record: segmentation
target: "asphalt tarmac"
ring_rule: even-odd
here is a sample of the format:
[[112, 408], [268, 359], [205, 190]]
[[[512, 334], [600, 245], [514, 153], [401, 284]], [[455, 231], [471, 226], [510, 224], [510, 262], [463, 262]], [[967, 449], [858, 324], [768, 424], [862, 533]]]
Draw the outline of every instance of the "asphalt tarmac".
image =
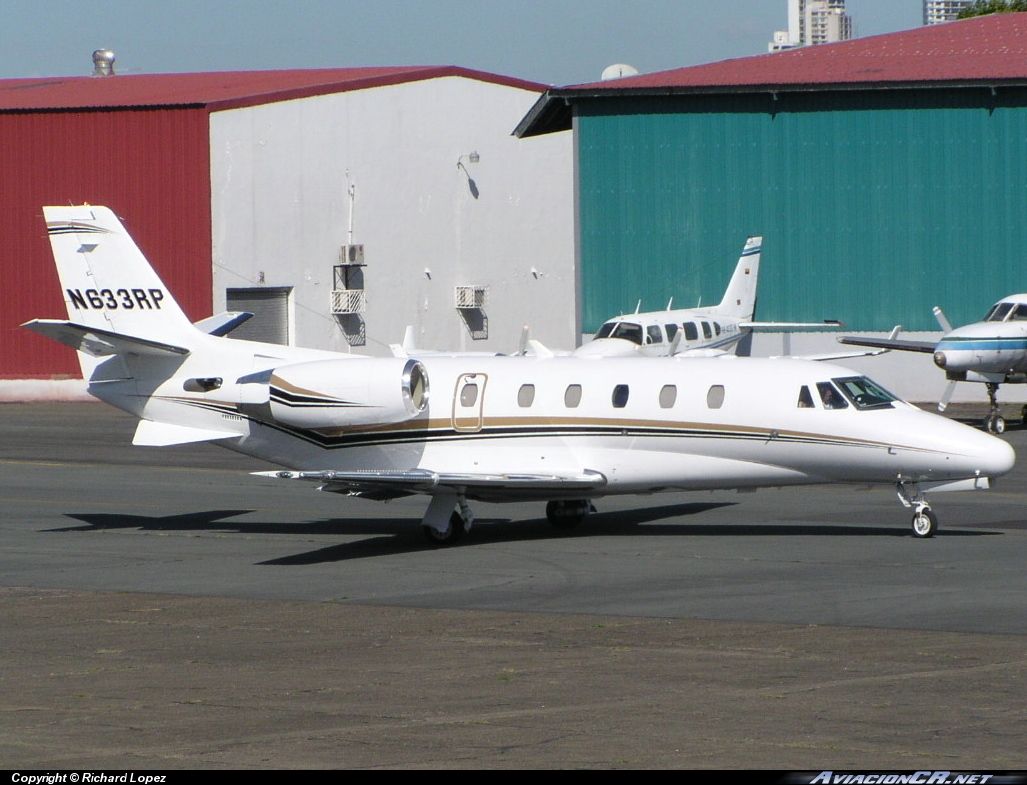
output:
[[[598, 500], [599, 513], [570, 535], [554, 535], [539, 504], [475, 505], [478, 523], [459, 546], [437, 550], [425, 543], [418, 525], [426, 500], [413, 498], [383, 504], [317, 493], [309, 485], [248, 476], [268, 466], [209, 445], [157, 449], [131, 447], [133, 419], [99, 404], [0, 404], [0, 657], [0, 760], [6, 768], [146, 769], [211, 768], [765, 768], [798, 771], [885, 769], [1027, 770], [1027, 492], [1027, 459], [991, 491], [933, 496], [941, 528], [931, 541], [912, 538], [908, 513], [889, 488], [822, 487], [735, 493], [676, 494]], [[1017, 423], [1003, 436], [1023, 453], [1027, 434]]]

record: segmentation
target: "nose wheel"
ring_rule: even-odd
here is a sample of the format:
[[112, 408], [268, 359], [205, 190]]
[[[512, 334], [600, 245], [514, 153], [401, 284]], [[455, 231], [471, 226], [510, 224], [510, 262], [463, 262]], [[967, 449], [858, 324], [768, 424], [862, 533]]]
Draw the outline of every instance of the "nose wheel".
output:
[[915, 537], [920, 538], [928, 538], [933, 537], [938, 527], [937, 516], [926, 506], [914, 512], [912, 519], [912, 530]]
[[900, 482], [895, 486], [900, 500], [905, 507], [914, 509], [911, 526], [914, 537], [924, 539], [933, 537], [938, 528], [938, 518], [931, 510], [926, 498], [917, 483], [911, 482]]

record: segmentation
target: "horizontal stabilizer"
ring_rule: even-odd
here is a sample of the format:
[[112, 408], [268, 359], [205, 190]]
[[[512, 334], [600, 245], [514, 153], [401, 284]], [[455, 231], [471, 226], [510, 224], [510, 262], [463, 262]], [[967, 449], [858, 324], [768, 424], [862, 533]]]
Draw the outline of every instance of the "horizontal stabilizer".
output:
[[165, 356], [184, 356], [190, 353], [188, 349], [145, 339], [120, 334], [67, 321], [43, 319], [37, 319], [25, 323], [21, 326], [95, 357], [100, 357], [130, 353], [138, 355]]
[[889, 338], [882, 338], [878, 339], [847, 336], [837, 339], [843, 344], [902, 351], [907, 351], [933, 354], [938, 346], [936, 342], [905, 340]]
[[255, 315], [249, 312], [225, 312], [196, 322], [193, 325], [204, 332], [214, 336], [221, 337], [225, 336]]
[[138, 425], [132, 443], [137, 446], [166, 446], [215, 440], [226, 438], [238, 438], [241, 434], [163, 423], [147, 420], [141, 420]]

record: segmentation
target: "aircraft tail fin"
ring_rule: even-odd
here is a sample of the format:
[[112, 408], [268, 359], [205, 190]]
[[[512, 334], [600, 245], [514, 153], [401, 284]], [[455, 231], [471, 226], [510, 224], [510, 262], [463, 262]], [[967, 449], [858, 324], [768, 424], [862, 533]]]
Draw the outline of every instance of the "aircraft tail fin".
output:
[[755, 311], [757, 284], [762, 245], [762, 237], [756, 236], [747, 239], [737, 265], [720, 304], [715, 310], [722, 315], [751, 320]]
[[[189, 348], [201, 333], [186, 316], [114, 213], [107, 207], [84, 205], [71, 207], [59, 206], [44, 207], [44, 215], [70, 322], [76, 327], [96, 330], [98, 334], [130, 336], [135, 340]], [[84, 376], [87, 380], [97, 360], [81, 350], [79, 356]]]

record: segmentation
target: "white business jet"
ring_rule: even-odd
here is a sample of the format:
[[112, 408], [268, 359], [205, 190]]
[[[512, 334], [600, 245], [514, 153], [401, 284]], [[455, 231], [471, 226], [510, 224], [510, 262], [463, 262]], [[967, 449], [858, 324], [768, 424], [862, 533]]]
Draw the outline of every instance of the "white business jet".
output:
[[547, 516], [556, 528], [572, 527], [586, 519], [594, 499], [607, 495], [846, 482], [893, 485], [905, 505], [914, 509], [913, 532], [918, 537], [933, 536], [938, 523], [924, 495], [929, 490], [979, 490], [1012, 468], [1015, 454], [1006, 442], [900, 401], [867, 378], [840, 366], [793, 359], [706, 358], [610, 358], [600, 363], [573, 357], [477, 357], [371, 358], [251, 342], [212, 335], [191, 324], [113, 213], [101, 206], [43, 208], [68, 312], [68, 320], [33, 320], [24, 326], [77, 349], [90, 394], [141, 418], [133, 442], [139, 446], [211, 441], [284, 467], [263, 476], [313, 481], [322, 490], [382, 500], [414, 493], [431, 497], [421, 525], [434, 543], [453, 543], [474, 521], [468, 501], [547, 500]]
[[753, 331], [784, 331], [800, 329], [832, 329], [842, 326], [836, 320], [820, 323], [786, 322], [753, 322], [756, 303], [758, 275], [762, 248], [762, 237], [748, 237], [722, 300], [718, 305], [688, 309], [671, 309], [673, 298], [666, 310], [628, 314], [607, 320], [599, 329], [592, 340], [578, 348], [573, 354], [586, 357], [605, 356], [665, 356], [672, 355], [713, 356], [727, 352]]
[[[944, 371], [949, 382], [943, 393], [938, 409], [944, 411], [952, 397], [956, 383], [962, 381], [986, 384], [991, 409], [983, 422], [985, 428], [992, 433], [1004, 433], [1006, 423], [999, 410], [997, 392], [1000, 384], [1027, 383], [1027, 293], [1007, 296], [991, 307], [983, 320], [954, 329], [938, 306], [933, 309], [944, 334], [939, 343], [905, 340], [894, 337], [877, 339], [857, 337], [839, 338], [840, 343], [886, 349], [932, 353], [935, 364]], [[1027, 404], [1020, 415], [1027, 423]]]

